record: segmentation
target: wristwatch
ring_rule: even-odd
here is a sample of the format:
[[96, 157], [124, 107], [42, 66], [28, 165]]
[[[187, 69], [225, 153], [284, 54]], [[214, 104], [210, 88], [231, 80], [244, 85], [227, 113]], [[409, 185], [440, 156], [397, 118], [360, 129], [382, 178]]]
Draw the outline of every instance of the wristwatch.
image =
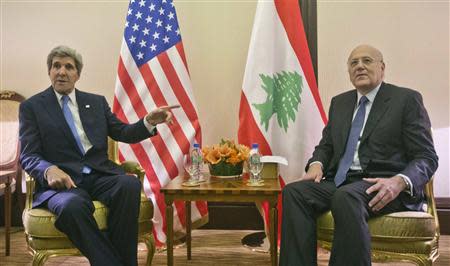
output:
[[410, 192], [411, 188], [410, 184], [408, 180], [405, 176], [399, 175], [402, 179], [406, 185], [405, 190], [409, 192]]

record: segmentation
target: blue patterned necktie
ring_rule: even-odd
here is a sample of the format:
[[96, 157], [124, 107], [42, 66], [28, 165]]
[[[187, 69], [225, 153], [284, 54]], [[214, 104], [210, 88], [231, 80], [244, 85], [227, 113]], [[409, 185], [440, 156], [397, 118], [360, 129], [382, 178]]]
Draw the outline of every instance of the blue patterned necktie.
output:
[[[76, 127], [71, 110], [69, 108], [68, 103], [70, 99], [67, 95], [63, 95], [61, 98], [62, 102], [62, 110], [65, 118], [67, 122], [76, 141], [77, 145], [79, 149], [84, 156], [85, 152], [85, 151], [82, 145], [80, 136], [79, 135], [76, 129]], [[90, 173], [92, 169], [91, 168], [87, 166], [83, 166], [82, 172], [86, 174]]]
[[350, 132], [348, 138], [347, 143], [344, 154], [339, 163], [338, 169], [334, 179], [335, 183], [337, 187], [341, 185], [345, 180], [347, 173], [353, 161], [356, 149], [360, 134], [364, 124], [365, 114], [366, 108], [366, 104], [368, 100], [366, 96], [361, 96], [358, 109], [354, 119], [353, 120]]

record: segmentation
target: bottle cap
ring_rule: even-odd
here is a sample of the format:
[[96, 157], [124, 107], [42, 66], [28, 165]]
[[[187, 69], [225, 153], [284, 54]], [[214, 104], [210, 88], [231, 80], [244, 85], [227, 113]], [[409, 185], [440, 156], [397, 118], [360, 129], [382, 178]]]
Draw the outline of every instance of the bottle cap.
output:
[[200, 146], [198, 143], [194, 143], [193, 146], [195, 148], [199, 148]]
[[252, 146], [252, 148], [258, 148], [259, 147], [258, 143], [253, 143]]

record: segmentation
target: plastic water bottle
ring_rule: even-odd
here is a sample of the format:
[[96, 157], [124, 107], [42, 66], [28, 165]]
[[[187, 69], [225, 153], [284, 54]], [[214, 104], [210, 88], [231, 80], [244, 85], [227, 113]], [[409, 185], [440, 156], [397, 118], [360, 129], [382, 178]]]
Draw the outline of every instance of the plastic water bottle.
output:
[[198, 143], [194, 143], [193, 146], [192, 150], [190, 152], [190, 156], [192, 164], [192, 178], [194, 182], [198, 182], [200, 178], [201, 172], [201, 168], [203, 160], [201, 151], [200, 146]]
[[259, 175], [263, 167], [263, 163], [261, 161], [261, 155], [259, 152], [259, 146], [257, 143], [253, 143], [252, 146], [250, 153], [249, 160], [249, 167], [251, 174], [250, 179], [250, 183], [253, 184], [259, 184], [261, 180], [260, 175]]

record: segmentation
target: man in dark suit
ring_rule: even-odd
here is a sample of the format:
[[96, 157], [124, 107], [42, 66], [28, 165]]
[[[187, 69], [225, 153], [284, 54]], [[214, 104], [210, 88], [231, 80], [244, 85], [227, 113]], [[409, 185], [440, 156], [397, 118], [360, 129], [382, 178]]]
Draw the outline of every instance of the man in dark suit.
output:
[[[156, 125], [160, 123], [172, 123], [172, 115], [170, 111], [174, 106], [157, 108], [135, 123], [127, 124], [120, 121], [111, 111], [106, 99], [102, 96], [75, 90], [75, 84], [79, 79], [83, 64], [81, 56], [74, 49], [64, 46], [58, 46], [51, 51], [47, 58], [48, 72], [52, 86], [22, 103], [19, 110], [21, 151], [20, 160], [22, 167], [37, 180], [33, 207], [46, 207], [56, 215], [55, 227], [67, 235], [73, 243], [89, 260], [92, 265], [137, 265], [137, 243], [139, 206], [141, 185], [139, 179], [126, 174], [122, 169], [108, 159], [107, 150], [108, 146], [107, 141], [108, 136], [117, 141], [132, 143], [141, 141], [156, 134]], [[94, 208], [91, 200], [99, 200], [109, 207], [107, 234], [101, 232], [93, 216]]]
[[280, 258], [280, 265], [317, 265], [316, 217], [330, 208], [336, 224], [329, 265], [356, 266], [371, 265], [370, 236], [367, 222], [369, 218], [378, 215], [407, 210], [421, 210], [424, 200], [424, 187], [438, 167], [438, 159], [435, 152], [430, 131], [431, 125], [420, 94], [416, 91], [383, 82], [385, 66], [381, 52], [369, 45], [360, 45], [351, 52], [347, 62], [350, 79], [356, 89], [340, 94], [332, 99], [329, 112], [329, 120], [323, 131], [322, 138], [306, 167], [306, 173], [299, 181], [287, 185], [283, 190], [283, 213]]

